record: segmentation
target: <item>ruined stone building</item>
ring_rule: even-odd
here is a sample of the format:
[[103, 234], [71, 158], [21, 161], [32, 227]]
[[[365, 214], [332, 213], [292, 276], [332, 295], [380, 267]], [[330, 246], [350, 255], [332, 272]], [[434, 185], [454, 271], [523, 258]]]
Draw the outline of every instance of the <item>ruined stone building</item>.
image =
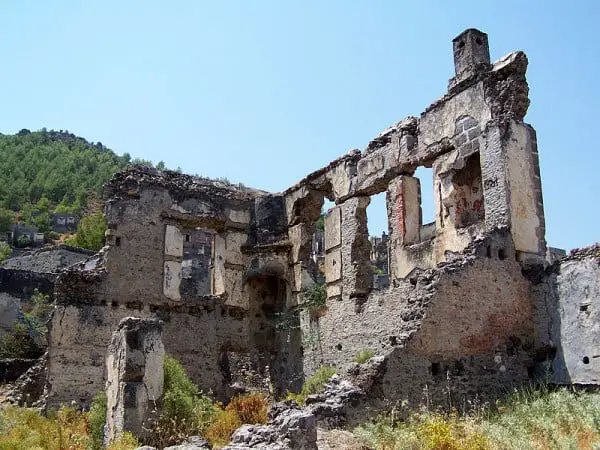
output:
[[[455, 72], [446, 93], [417, 116], [400, 120], [373, 139], [364, 151], [353, 150], [280, 193], [271, 193], [150, 168], [132, 167], [116, 175], [106, 186], [107, 245], [99, 254], [61, 274], [56, 285], [57, 310], [52, 319], [49, 348], [50, 405], [76, 400], [85, 405], [105, 384], [105, 358], [111, 335], [124, 316], [161, 318], [165, 351], [179, 359], [202, 390], [224, 400], [244, 387], [280, 394], [299, 388], [304, 379], [325, 363], [342, 369], [366, 348], [382, 357], [382, 363], [365, 387], [373, 398], [447, 404], [449, 396], [458, 404], [471, 397], [494, 398], [510, 387], [548, 373], [554, 383], [597, 384], [600, 376], [599, 250], [593, 247], [551, 264], [546, 257], [545, 226], [535, 129], [523, 121], [529, 105], [525, 53], [514, 52], [491, 64], [486, 34], [470, 28], [453, 40]], [[386, 192], [389, 233], [386, 246], [389, 281], [384, 287], [374, 281], [366, 214], [371, 196]], [[326, 214], [323, 243], [326, 302], [306, 308], [306, 294], [314, 284], [314, 232], [325, 198], [336, 203]], [[435, 224], [422, 224], [421, 190], [434, 192]], [[433, 185], [423, 184], [414, 174], [419, 166], [433, 168]], [[360, 378], [360, 367], [352, 373]]]

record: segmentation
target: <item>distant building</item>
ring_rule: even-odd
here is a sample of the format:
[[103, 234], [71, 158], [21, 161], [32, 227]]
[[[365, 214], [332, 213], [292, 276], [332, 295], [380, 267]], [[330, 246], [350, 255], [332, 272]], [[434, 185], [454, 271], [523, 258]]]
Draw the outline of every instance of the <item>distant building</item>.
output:
[[25, 226], [21, 224], [14, 224], [11, 237], [14, 244], [20, 237], [25, 236], [29, 240], [30, 244], [34, 246], [38, 245], [42, 245], [44, 241], [44, 233], [39, 233], [37, 228], [33, 227]]
[[70, 213], [55, 213], [51, 215], [52, 221], [52, 231], [59, 233], [74, 232], [76, 229], [79, 222], [79, 217], [74, 214]]

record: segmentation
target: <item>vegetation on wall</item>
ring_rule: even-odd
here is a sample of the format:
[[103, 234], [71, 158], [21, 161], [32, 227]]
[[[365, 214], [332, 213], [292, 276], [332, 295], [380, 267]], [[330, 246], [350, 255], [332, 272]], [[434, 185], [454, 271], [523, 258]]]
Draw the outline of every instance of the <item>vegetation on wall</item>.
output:
[[315, 312], [325, 307], [327, 297], [326, 288], [324, 283], [315, 283], [309, 288], [303, 291], [303, 297], [302, 308], [307, 310], [310, 312]]

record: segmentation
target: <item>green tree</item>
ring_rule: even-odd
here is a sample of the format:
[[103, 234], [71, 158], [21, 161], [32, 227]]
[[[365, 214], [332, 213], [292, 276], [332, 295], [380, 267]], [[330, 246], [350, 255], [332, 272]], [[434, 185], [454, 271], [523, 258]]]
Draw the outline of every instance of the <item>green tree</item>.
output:
[[36, 217], [33, 221], [34, 224], [40, 233], [49, 233], [52, 229], [52, 221], [49, 213], [46, 211]]
[[97, 251], [103, 248], [106, 229], [106, 222], [101, 212], [98, 212], [93, 214], [83, 217], [77, 227], [76, 233], [73, 237], [66, 240], [65, 244], [83, 248]]
[[11, 231], [14, 221], [15, 217], [13, 212], [9, 210], [4, 208], [0, 208], [0, 232], [6, 232]]

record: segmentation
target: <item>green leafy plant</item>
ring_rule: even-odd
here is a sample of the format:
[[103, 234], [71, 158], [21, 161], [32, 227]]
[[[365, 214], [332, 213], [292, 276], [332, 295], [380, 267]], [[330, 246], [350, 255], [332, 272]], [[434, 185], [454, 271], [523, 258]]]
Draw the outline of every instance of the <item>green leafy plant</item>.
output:
[[218, 410], [211, 400], [200, 393], [194, 383], [190, 380], [181, 364], [173, 358], [167, 355], [164, 362], [164, 387], [162, 403], [156, 421], [149, 426], [151, 434], [149, 443], [160, 448], [180, 442], [193, 435], [202, 435], [212, 422]]
[[96, 213], [83, 217], [77, 227], [76, 234], [72, 237], [65, 240], [65, 244], [96, 251], [100, 250], [104, 245], [105, 234], [107, 226], [106, 227], [106, 222], [101, 212], [96, 212]]
[[21, 235], [17, 237], [17, 238], [14, 242], [15, 246], [22, 248], [27, 247], [31, 245], [31, 241], [29, 237], [26, 235]]
[[318, 393], [323, 390], [326, 384], [336, 372], [335, 368], [326, 365], [320, 367], [313, 375], [304, 381], [301, 391], [298, 393], [288, 393], [286, 398], [294, 400], [301, 405], [305, 402], [307, 396]]
[[5, 242], [0, 242], [0, 264], [2, 263], [12, 255], [12, 248]]
[[309, 288], [303, 291], [303, 299], [302, 308], [307, 310], [312, 313], [313, 313], [325, 307], [327, 297], [326, 288], [324, 283], [316, 283]]
[[99, 450], [103, 448], [104, 440], [104, 427], [106, 423], [107, 409], [107, 398], [105, 392], [100, 392], [93, 397], [89, 413], [88, 422], [88, 429], [90, 437], [90, 450]]
[[354, 361], [360, 364], [362, 364], [366, 362], [372, 358], [375, 354], [374, 350], [368, 349], [362, 349], [364, 350], [360, 350], [354, 358]]

